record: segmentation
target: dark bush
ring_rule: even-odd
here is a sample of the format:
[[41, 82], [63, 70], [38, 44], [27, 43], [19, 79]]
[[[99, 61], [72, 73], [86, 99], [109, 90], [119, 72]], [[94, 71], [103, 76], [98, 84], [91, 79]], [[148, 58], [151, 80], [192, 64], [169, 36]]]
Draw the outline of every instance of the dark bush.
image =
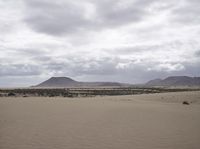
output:
[[189, 102], [187, 101], [183, 101], [182, 104], [187, 105], [189, 105]]
[[9, 91], [8, 96], [16, 96], [16, 94], [11, 92], [10, 93]]

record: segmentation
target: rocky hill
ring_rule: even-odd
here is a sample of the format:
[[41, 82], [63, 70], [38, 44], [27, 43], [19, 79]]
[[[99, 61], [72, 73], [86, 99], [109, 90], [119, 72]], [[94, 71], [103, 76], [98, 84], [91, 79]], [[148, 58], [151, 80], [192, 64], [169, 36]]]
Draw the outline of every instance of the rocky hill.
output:
[[146, 83], [145, 85], [150, 86], [200, 86], [200, 77], [196, 77], [180, 76], [172, 76], [168, 77], [164, 79], [158, 79], [152, 80]]
[[127, 85], [125, 84], [124, 84], [116, 82], [79, 82], [67, 77], [53, 77], [35, 86], [32, 87], [45, 87], [54, 88], [67, 87], [65, 88], [70, 87], [118, 87]]

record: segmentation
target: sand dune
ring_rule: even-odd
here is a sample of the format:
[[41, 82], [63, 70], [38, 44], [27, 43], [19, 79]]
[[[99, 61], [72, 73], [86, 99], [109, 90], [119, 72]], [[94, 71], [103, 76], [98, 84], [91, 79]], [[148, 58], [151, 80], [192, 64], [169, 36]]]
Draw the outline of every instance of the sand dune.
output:
[[[0, 98], [0, 149], [199, 149], [200, 147], [200, 103], [200, 92], [195, 92], [169, 93], [128, 96], [115, 96], [103, 97], [81, 98], [44, 98], [34, 97], [22, 98], [18, 97], [8, 98]], [[192, 103], [189, 105], [183, 105], [182, 102], [184, 99]]]

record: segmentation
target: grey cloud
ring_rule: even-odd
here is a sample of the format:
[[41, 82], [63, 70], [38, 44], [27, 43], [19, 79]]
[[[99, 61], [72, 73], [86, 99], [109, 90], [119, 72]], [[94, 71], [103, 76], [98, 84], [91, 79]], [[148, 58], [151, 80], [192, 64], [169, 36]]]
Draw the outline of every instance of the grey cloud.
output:
[[[73, 60], [69, 63], [56, 63], [49, 65], [50, 67], [47, 68], [49, 72], [54, 72], [55, 75], [66, 76], [72, 76], [75, 78], [84, 78], [84, 79], [80, 81], [88, 80], [101, 81], [115, 81], [131, 83], [140, 83], [145, 82], [151, 79], [160, 78], [164, 78], [171, 75], [184, 75], [195, 76], [200, 73], [200, 63], [194, 63], [196, 64], [188, 63], [176, 63], [172, 62], [172, 63], [167, 62], [172, 66], [181, 65], [185, 68], [183, 69], [171, 69], [169, 72], [169, 68], [159, 69], [161, 70], [155, 69], [148, 70], [150, 69], [148, 68], [154, 68], [152, 67], [158, 66], [163, 63], [158, 62], [144, 61], [141, 63], [135, 63], [131, 61], [130, 60], [130, 65], [127, 66], [129, 67], [122, 68], [118, 68], [119, 63], [123, 63], [124, 61], [123, 59], [117, 58], [114, 59], [110, 58], [103, 58], [100, 60], [90, 59], [89, 61], [81, 60], [77, 62], [76, 60], [75, 65], [69, 65], [73, 63]], [[57, 73], [60, 71], [62, 73]], [[59, 70], [56, 69], [59, 68]]]
[[0, 71], [0, 76], [36, 76], [41, 74], [41, 71], [38, 66], [34, 65], [16, 64], [11, 64], [7, 65], [5, 64], [1, 64], [0, 67], [1, 68]]
[[145, 45], [129, 46], [123, 46], [115, 48], [109, 49], [105, 49], [103, 50], [110, 54], [121, 55], [127, 55], [132, 56], [137, 55], [141, 56], [142, 54], [146, 55], [146, 53], [152, 53], [157, 54], [157, 52], [170, 51], [174, 52], [172, 51], [179, 49], [188, 45], [188, 43], [186, 43], [179, 41], [173, 41], [169, 42], [163, 43], [158, 43], [149, 45]]
[[20, 22], [20, 17], [17, 15], [14, 16], [13, 14], [19, 14], [20, 10], [21, 9], [16, 9], [16, 7], [20, 7], [20, 6], [19, 2], [10, 0], [1, 0], [0, 3], [0, 30], [1, 36], [0, 38], [4, 39], [5, 36], [10, 33], [15, 32], [18, 28], [20, 26], [18, 26]]
[[[109, 26], [116, 26], [125, 24], [133, 22], [137, 22], [143, 19], [144, 16], [147, 15], [145, 8], [146, 8], [144, 4], [141, 6], [139, 5], [143, 2], [134, 1], [136, 2], [133, 1], [126, 6], [125, 7], [121, 6], [120, 5], [120, 1], [113, 0], [107, 1], [103, 0], [105, 1], [100, 1], [96, 4], [98, 15], [99, 16], [98, 19], [100, 19], [102, 25]], [[143, 1], [144, 3], [144, 0]]]
[[172, 20], [178, 22], [182, 24], [182, 23], [189, 24], [199, 24], [200, 20], [200, 15], [199, 17], [200, 11], [200, 1], [198, 0], [189, 0], [183, 1], [183, 0], [179, 2], [180, 6], [180, 7], [177, 8], [172, 11], [172, 16], [173, 14]]
[[[159, 78], [163, 78], [174, 75], [184, 75], [193, 76], [197, 76], [197, 74], [200, 74], [200, 63], [193, 64], [189, 63], [182, 63], [180, 64], [184, 66], [184, 69], [171, 71], [166, 71], [167, 69], [166, 67], [166, 70], [159, 70], [159, 71], [154, 69], [148, 70], [148, 69], [158, 65], [161, 64], [158, 62], [152, 62], [150, 61], [145, 63], [139, 64], [133, 64], [129, 67], [128, 68], [119, 70], [118, 74], [120, 74], [118, 79], [125, 82], [130, 83], [128, 82], [137, 83], [144, 83], [152, 79]], [[122, 77], [123, 75], [121, 74], [124, 74], [124, 77]], [[174, 64], [175, 66], [175, 63]]]
[[[153, 45], [147, 46], [143, 45], [137, 46], [128, 46], [115, 48], [107, 50], [108, 53], [112, 54], [117, 53], [118, 55], [122, 54], [120, 55], [127, 55], [140, 54], [144, 52], [153, 51], [155, 52], [163, 49], [164, 46], [167, 46], [165, 45], [167, 44], [163, 44], [163, 45]], [[168, 46], [170, 47], [172, 45], [167, 45]]]
[[[0, 76], [37, 76], [35, 77], [44, 76], [67, 76], [75, 78], [83, 78], [90, 81], [90, 77], [97, 81], [102, 81], [107, 78], [107, 81], [116, 81], [134, 83], [144, 82], [150, 79], [161, 77], [161, 78], [165, 77], [169, 75], [188, 75], [192, 75], [199, 74], [198, 67], [200, 66], [199, 63], [195, 62], [191, 59], [191, 63], [180, 60], [174, 60], [170, 59], [167, 62], [167, 54], [164, 61], [153, 59], [146, 57], [141, 56], [149, 51], [150, 52], [160, 52], [164, 49], [176, 49], [180, 46], [182, 46], [182, 42], [175, 42], [173, 43], [161, 44], [157, 44], [149, 46], [143, 46], [121, 47], [117, 49], [110, 50], [108, 49], [102, 51], [111, 51], [111, 53], [108, 52], [107, 56], [88, 56], [87, 53], [83, 54], [74, 53], [70, 54], [65, 54], [57, 56], [52, 55], [47, 51], [42, 50], [33, 48], [11, 49], [18, 58], [19, 54], [20, 56], [28, 58], [29, 61], [25, 64], [23, 63], [19, 64], [16, 60], [16, 65], [14, 62], [10, 63], [5, 57], [1, 62], [0, 69]], [[198, 56], [198, 52], [194, 53]], [[126, 56], [123, 58], [119, 57], [121, 56]], [[135, 55], [139, 55], [135, 57]]]
[[14, 53], [18, 55], [20, 54], [21, 56], [25, 56], [31, 58], [31, 57], [35, 57], [40, 58], [42, 54], [42, 57], [48, 54], [48, 52], [44, 50], [43, 49], [43, 48], [38, 49], [34, 48], [14, 48], [9, 50], [12, 52], [10, 53]]
[[[196, 76], [200, 74], [200, 68], [199, 58], [200, 56], [198, 39], [199, 25], [199, 0], [181, 0], [175, 1], [171, 0], [167, 1], [159, 0], [87, 0], [78, 0], [73, 1], [67, 0], [23, 0], [17, 1], [9, 0], [5, 0], [3, 4], [7, 4], [5, 10], [0, 9], [4, 17], [0, 17], [0, 25], [5, 33], [0, 39], [0, 78], [1, 84], [4, 80], [1, 78], [20, 78], [21, 82], [25, 78], [33, 78], [39, 80], [38, 83], [52, 76], [68, 76], [73, 78], [77, 78], [81, 81], [115, 81], [133, 83], [145, 82], [150, 79], [166, 77], [170, 75], [187, 75]], [[41, 35], [42, 33], [53, 36]], [[17, 32], [11, 32], [12, 29]], [[174, 22], [179, 24], [173, 24]]]
[[200, 57], [200, 50], [199, 50], [195, 52], [194, 56], [199, 57]]
[[[166, 77], [170, 75], [190, 75], [195, 76], [196, 74], [200, 74], [199, 63], [188, 63], [184, 62], [179, 64], [184, 65], [184, 69], [167, 71], [167, 69], [149, 69], [164, 63], [158, 62], [160, 61], [154, 62], [149, 60], [145, 60], [140, 63], [135, 63], [134, 61], [126, 59], [125, 60], [118, 57], [102, 57], [97, 59], [93, 57], [94, 58], [89, 58], [85, 59], [80, 57], [77, 58], [68, 56], [60, 57], [59, 60], [55, 57], [47, 56], [44, 55], [39, 57], [32, 57], [32, 62], [37, 62], [37, 65], [27, 64], [20, 64], [0, 65], [1, 70], [0, 71], [0, 77], [10, 76], [14, 77], [19, 76], [23, 76], [25, 77], [30, 76], [34, 76], [37, 78], [42, 75], [46, 74], [46, 76], [67, 76], [75, 78], [80, 78], [84, 79], [79, 81], [91, 80], [96, 81], [114, 81], [132, 83], [138, 83], [145, 82], [151, 79], [158, 78], [162, 78]], [[120, 63], [125, 64], [129, 64], [125, 67], [118, 67]], [[172, 65], [176, 65], [178, 63], [172, 62], [167, 62]]]
[[194, 63], [196, 64], [190, 63], [185, 64], [185, 70], [181, 72], [179, 72], [180, 74], [183, 73], [190, 76], [194, 76], [199, 77], [200, 71], [200, 61], [198, 62]]
[[86, 80], [90, 80], [90, 78], [93, 78], [93, 80], [104, 81], [117, 81], [131, 83], [144, 83], [152, 79], [159, 78], [163, 78], [167, 77], [171, 75], [185, 75], [194, 76], [200, 71], [196, 68], [198, 68], [198, 65], [194, 66], [195, 65], [183, 64], [185, 67], [185, 69], [180, 71], [158, 71], [154, 70], [148, 71], [149, 66], [150, 67], [153, 67], [153, 65], [158, 65], [158, 63], [154, 63], [148, 62], [151, 64], [133, 64], [129, 67], [125, 69], [116, 69], [116, 67], [111, 67], [111, 69], [115, 69], [114, 73], [109, 75], [90, 74], [84, 75], [82, 72], [82, 74]]
[[[90, 12], [95, 16], [88, 17], [90, 18], [85, 17], [86, 13], [86, 6], [80, 1], [73, 2], [68, 0], [69, 1], [58, 0], [60, 1], [51, 1], [43, 0], [45, 1], [33, 0], [25, 0], [26, 8], [26, 14], [25, 21], [33, 30], [51, 35], [64, 35], [68, 33], [74, 33], [83, 31], [114, 27], [117, 26], [126, 25], [133, 22], [137, 22], [143, 20], [144, 16], [148, 14], [146, 9], [147, 1], [144, 0], [141, 2], [138, 1], [130, 3], [128, 6], [124, 7], [119, 5], [120, 0], [113, 0], [107, 1], [105, 0], [101, 1], [95, 0], [93, 1], [89, 0], [84, 3], [94, 7], [94, 12]], [[148, 1], [149, 3], [152, 1]]]
[[[100, 79], [104, 78], [111, 79], [110, 81], [117, 81], [114, 79], [118, 79], [118, 81], [135, 83], [144, 82], [150, 79], [157, 78], [162, 78], [171, 75], [184, 75], [182, 74], [195, 75], [200, 71], [195, 69], [198, 68], [199, 64], [195, 64], [183, 62], [177, 63], [179, 62], [167, 62], [163, 63], [158, 61], [144, 60], [139, 63], [135, 63], [135, 61], [130, 59], [131, 60], [125, 60], [118, 57], [114, 58], [115, 57], [101, 57], [100, 59], [90, 58], [86, 59], [82, 58], [64, 57], [60, 59], [60, 61], [56, 60], [56, 58], [49, 58], [43, 57], [38, 61], [38, 65], [42, 66], [44, 72], [57, 76], [72, 76], [76, 78], [80, 78], [84, 76], [88, 81], [90, 76], [91, 78], [101, 81], [104, 81]], [[119, 67], [120, 64], [125, 64], [124, 67]], [[112, 77], [110, 77], [113, 76], [113, 80]]]
[[73, 57], [70, 55], [66, 55], [61, 57], [47, 56], [49, 55], [35, 56], [37, 55], [30, 57], [30, 61], [33, 63], [37, 63], [37, 67], [41, 69], [42, 71], [37, 75], [46, 74], [65, 76], [72, 76], [91, 75], [112, 75], [116, 73], [117, 73], [116, 65], [117, 65], [120, 60], [118, 58], [108, 57], [103, 57], [99, 58], [91, 57], [86, 59], [83, 57], [77, 56], [79, 57]]
[[27, 10], [28, 13], [25, 19], [25, 22], [31, 26], [35, 31], [40, 32], [41, 32], [53, 35], [61, 35], [65, 33], [75, 32], [88, 24], [88, 22], [84, 19], [83, 14], [83, 9], [82, 11], [80, 7], [73, 6], [73, 4], [69, 2], [65, 3], [55, 3], [48, 1], [42, 1], [36, 0], [36, 1], [34, 1], [30, 0], [26, 1], [28, 12]]
[[34, 85], [35, 85], [41, 82], [45, 79], [47, 78], [42, 78], [35, 76], [22, 76], [24, 77], [18, 76], [1, 76], [0, 79], [0, 87], [28, 87]]
[[79, 68], [75, 69], [77, 71], [75, 72], [79, 74], [79, 75], [83, 74], [96, 75], [112, 75], [116, 73], [117, 72], [115, 68], [117, 62], [113, 59], [111, 58], [107, 58], [105, 57], [99, 60], [92, 59], [86, 62], [80, 63], [79, 64]]
[[[59, 62], [54, 59], [44, 62], [45, 61], [40, 62], [43, 66], [44, 69], [46, 69], [46, 71], [54, 73], [56, 75], [66, 75], [66, 76], [70, 75], [74, 76], [87, 75], [96, 75], [94, 74], [103, 75], [108, 75], [116, 73], [116, 68], [115, 70], [116, 62], [112, 60], [114, 59], [107, 58], [103, 58], [99, 60], [93, 59], [94, 58], [86, 60], [81, 58], [77, 59], [75, 59], [68, 57], [66, 57], [62, 59]], [[67, 61], [65, 60], [66, 58], [67, 60]]]

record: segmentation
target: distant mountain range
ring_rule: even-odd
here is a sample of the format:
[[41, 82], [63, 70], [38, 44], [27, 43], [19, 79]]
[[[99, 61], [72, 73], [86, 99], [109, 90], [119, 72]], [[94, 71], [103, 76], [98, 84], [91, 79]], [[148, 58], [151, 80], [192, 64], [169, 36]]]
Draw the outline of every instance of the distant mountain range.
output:
[[172, 76], [168, 77], [164, 79], [158, 79], [152, 80], [146, 83], [145, 85], [148, 86], [200, 86], [200, 77], [196, 77], [180, 76]]
[[[68, 77], [53, 77], [33, 87], [50, 88], [72, 88], [74, 87], [79, 88], [86, 87], [84, 88], [106, 87], [124, 87], [137, 86], [141, 86], [141, 85], [137, 85], [129, 84], [114, 82], [80, 82], [72, 79]], [[200, 77], [196, 77], [180, 76], [171, 76], [164, 79], [155, 79], [148, 82], [142, 85], [142, 86], [148, 86], [146, 87], [157, 86], [163, 86], [167, 87], [176, 86], [189, 86], [187, 87], [194, 86], [200, 86]]]
[[67, 77], [53, 77], [35, 86], [32, 87], [48, 87], [52, 88], [67, 87], [65, 88], [72, 87], [116, 87], [127, 86], [127, 84], [120, 83], [116, 82], [80, 82]]

